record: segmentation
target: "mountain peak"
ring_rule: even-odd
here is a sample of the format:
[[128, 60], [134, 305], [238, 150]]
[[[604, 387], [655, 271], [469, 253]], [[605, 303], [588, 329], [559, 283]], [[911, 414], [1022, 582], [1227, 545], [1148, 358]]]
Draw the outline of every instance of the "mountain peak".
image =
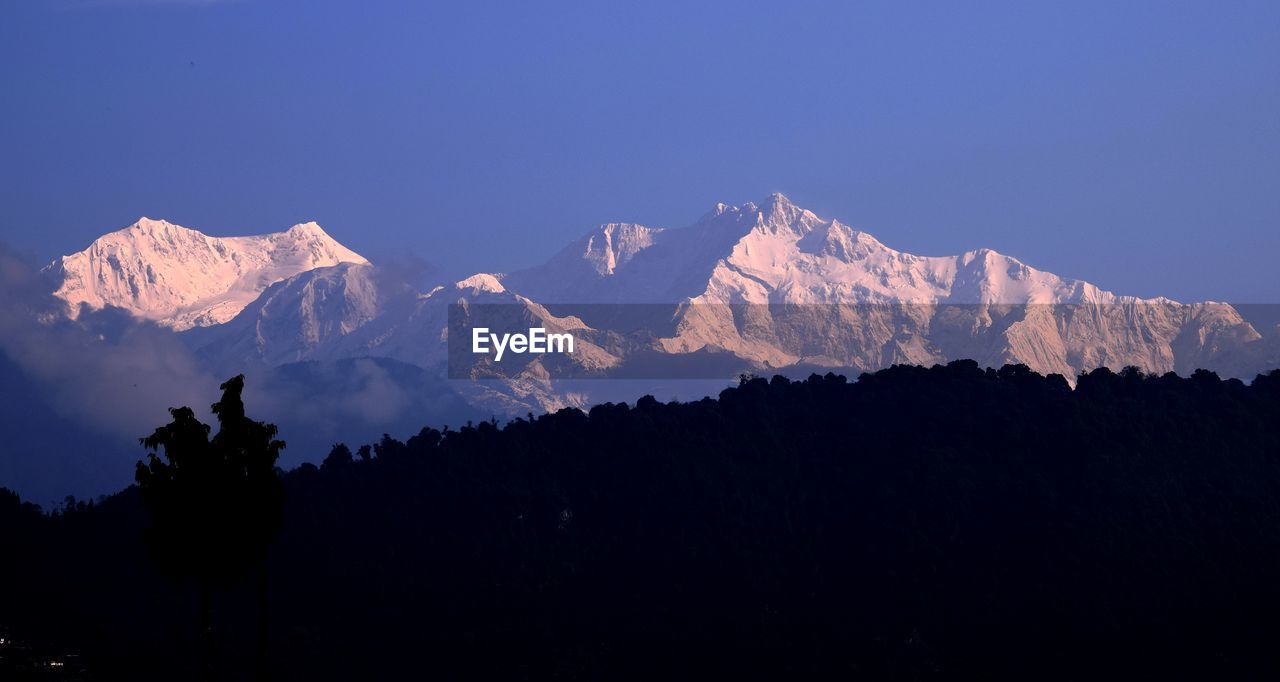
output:
[[488, 273], [478, 273], [454, 283], [456, 288], [462, 290], [470, 290], [474, 293], [486, 292], [487, 293], [502, 293], [506, 291], [500, 281], [499, 277]]
[[751, 203], [750, 213], [754, 213], [755, 229], [777, 234], [788, 233], [801, 237], [813, 230], [821, 221], [815, 214], [794, 204], [782, 193], [775, 192], [764, 199], [758, 207]]
[[733, 221], [748, 221], [765, 222], [790, 221], [808, 212], [794, 204], [790, 199], [780, 192], [774, 192], [766, 197], [759, 203], [749, 201], [741, 205], [734, 205], [718, 202], [698, 220], [700, 224], [726, 216], [731, 216]]
[[224, 322], [232, 318], [271, 284], [312, 269], [344, 263], [368, 263], [363, 257], [332, 239], [315, 223], [302, 223], [283, 232], [247, 237], [211, 237], [200, 232], [165, 221], [143, 217], [130, 226], [96, 239], [86, 250], [59, 258], [46, 268], [63, 276], [56, 295], [67, 303], [73, 316], [83, 304], [94, 310], [112, 305], [178, 330]]
[[792, 203], [783, 193], [775, 192], [766, 197], [759, 205], [758, 210], [765, 219], [770, 219], [791, 221], [808, 211]]
[[135, 222], [119, 231], [122, 232], [135, 232], [145, 234], [150, 234], [168, 232], [177, 230], [186, 231], [191, 231], [189, 229], [162, 219], [153, 219], [143, 216], [138, 218]]
[[309, 221], [302, 223], [296, 224], [289, 228], [286, 232], [290, 234], [300, 234], [328, 238], [332, 239], [316, 221]]
[[784, 209], [790, 207], [795, 207], [795, 204], [781, 192], [773, 192], [760, 203], [761, 210], [773, 210], [775, 207]]

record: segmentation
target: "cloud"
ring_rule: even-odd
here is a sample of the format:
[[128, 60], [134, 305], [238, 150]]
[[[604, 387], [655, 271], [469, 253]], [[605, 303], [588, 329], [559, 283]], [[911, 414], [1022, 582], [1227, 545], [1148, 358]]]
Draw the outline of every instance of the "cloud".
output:
[[62, 316], [62, 302], [51, 295], [53, 283], [7, 248], [0, 246], [0, 289], [6, 292], [0, 299], [0, 350], [41, 388], [51, 406], [67, 418], [113, 435], [138, 438], [168, 419], [167, 408], [187, 404], [200, 411], [216, 398], [218, 380], [200, 368], [191, 353], [171, 331], [135, 319], [118, 309], [85, 312], [74, 322]]

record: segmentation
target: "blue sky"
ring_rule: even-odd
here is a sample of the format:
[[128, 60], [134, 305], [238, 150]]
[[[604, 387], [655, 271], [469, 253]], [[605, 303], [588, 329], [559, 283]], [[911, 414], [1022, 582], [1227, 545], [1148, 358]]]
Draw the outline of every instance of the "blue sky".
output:
[[689, 224], [718, 201], [741, 203], [781, 190], [801, 205], [868, 230], [890, 246], [932, 256], [988, 246], [1066, 276], [1085, 278], [1123, 293], [1280, 304], [1280, 2], [1011, 2], [531, 3], [325, 2], [313, 0], [22, 0], [0, 7], [0, 238], [40, 261], [82, 248], [97, 235], [147, 214], [218, 234], [260, 233], [315, 219], [341, 241], [375, 259], [414, 253], [449, 274], [509, 269], [541, 260], [598, 222], [624, 220], [671, 227]]

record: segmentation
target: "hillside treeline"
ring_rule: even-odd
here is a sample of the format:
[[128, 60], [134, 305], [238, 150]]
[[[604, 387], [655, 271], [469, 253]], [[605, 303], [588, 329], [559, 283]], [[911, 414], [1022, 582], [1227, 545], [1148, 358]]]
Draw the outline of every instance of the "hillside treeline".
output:
[[[1280, 370], [1247, 384], [1202, 372], [1188, 378], [1099, 370], [1080, 377], [1076, 387], [1016, 365], [993, 371], [960, 361], [931, 368], [898, 366], [850, 381], [830, 374], [800, 381], [754, 378], [697, 402], [639, 401], [417, 434], [354, 448], [338, 445], [322, 462], [286, 472], [283, 525], [268, 551], [265, 601], [251, 580], [216, 592], [213, 610], [216, 676], [235, 680], [250, 674], [259, 605], [266, 604], [269, 670], [280, 679], [642, 679], [1261, 678], [1280, 670]], [[151, 521], [135, 487], [94, 504], [72, 503], [50, 515], [0, 494], [0, 625], [37, 648], [75, 652], [95, 678], [189, 679], [201, 676], [198, 588], [159, 571], [140, 538]]]

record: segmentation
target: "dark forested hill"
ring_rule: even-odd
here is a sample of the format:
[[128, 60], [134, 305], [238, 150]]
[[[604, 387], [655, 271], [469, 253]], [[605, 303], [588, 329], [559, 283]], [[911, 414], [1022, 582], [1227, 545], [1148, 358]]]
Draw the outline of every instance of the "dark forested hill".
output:
[[[1244, 384], [1201, 372], [1189, 378], [1094, 371], [1071, 389], [1062, 377], [1041, 377], [1017, 366], [994, 371], [963, 361], [935, 368], [897, 367], [851, 381], [832, 375], [801, 381], [751, 379], [711, 400], [663, 404], [652, 399], [440, 432], [428, 428], [404, 442], [388, 438], [349, 458], [341, 447], [319, 468], [307, 465], [288, 473], [284, 528], [270, 550], [267, 596], [271, 669], [279, 678], [697, 679], [1258, 678], [1280, 670], [1280, 371]], [[199, 676], [197, 590], [158, 574], [138, 536], [149, 518], [132, 489], [101, 502], [45, 516], [0, 495], [0, 625], [36, 649], [76, 653], [97, 678]], [[250, 675], [256, 613], [253, 589], [247, 584], [218, 593], [214, 608], [217, 674], [234, 679]]]

